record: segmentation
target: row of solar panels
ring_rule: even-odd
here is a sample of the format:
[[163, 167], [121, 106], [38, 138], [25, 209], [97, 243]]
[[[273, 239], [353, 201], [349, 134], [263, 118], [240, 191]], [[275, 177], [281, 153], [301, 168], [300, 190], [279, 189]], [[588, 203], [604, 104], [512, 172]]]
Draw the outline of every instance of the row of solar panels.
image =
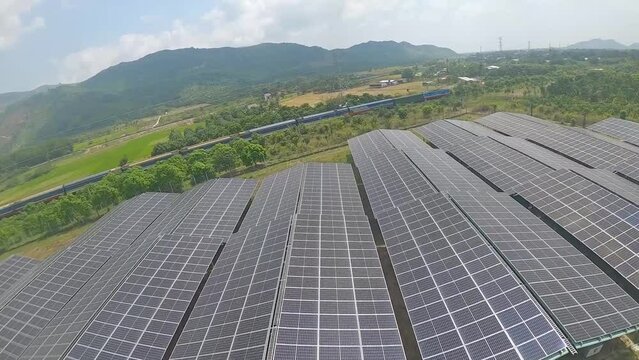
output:
[[[637, 260], [639, 232], [639, 212], [635, 204], [639, 186], [607, 170], [591, 169], [524, 139], [505, 136], [476, 123], [454, 120], [434, 122], [417, 130], [440, 149], [432, 149], [411, 132], [392, 130], [374, 131], [349, 140], [351, 152], [387, 245], [423, 358], [502, 358], [541, 359], [563, 354], [572, 347], [581, 348], [636, 330], [639, 325], [639, 305], [637, 301]], [[512, 197], [515, 193], [573, 236], [574, 245]], [[614, 268], [613, 280], [592, 261]], [[592, 260], [578, 250], [575, 245], [593, 253]]]
[[[368, 219], [365, 214], [351, 166], [344, 164], [309, 164], [284, 171], [264, 180], [253, 198], [255, 182], [250, 180], [220, 179], [199, 186], [184, 194], [144, 194], [126, 202], [111, 212], [60, 254], [38, 265], [23, 258], [13, 257], [0, 264], [3, 278], [12, 278], [0, 287], [3, 302], [0, 308], [0, 359], [234, 359], [293, 358], [405, 359], [404, 350]], [[14, 270], [4, 271], [5, 263]]]

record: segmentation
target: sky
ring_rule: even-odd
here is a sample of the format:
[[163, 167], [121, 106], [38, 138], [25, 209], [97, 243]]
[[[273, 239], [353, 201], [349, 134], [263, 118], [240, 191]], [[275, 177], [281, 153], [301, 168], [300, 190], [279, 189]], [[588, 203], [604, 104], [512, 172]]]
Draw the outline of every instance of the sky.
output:
[[639, 42], [639, 0], [459, 0], [146, 0], [0, 0], [0, 93], [29, 90], [41, 85], [78, 82], [86, 79], [106, 68], [124, 61], [131, 61], [160, 50], [190, 47], [203, 48], [230, 46], [238, 47], [267, 42], [291, 42], [328, 48], [343, 48], [371, 40], [391, 40], [448, 47], [458, 52], [490, 51], [498, 49], [498, 37], [502, 37], [504, 50], [526, 48], [529, 40], [533, 48], [565, 45], [594, 38], [614, 39], [625, 44]]

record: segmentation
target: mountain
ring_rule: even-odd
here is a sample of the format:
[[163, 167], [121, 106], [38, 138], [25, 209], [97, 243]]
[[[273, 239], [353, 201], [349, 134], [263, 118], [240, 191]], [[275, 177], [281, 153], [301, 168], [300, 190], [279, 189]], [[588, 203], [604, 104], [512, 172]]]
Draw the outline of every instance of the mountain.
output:
[[[568, 46], [567, 45], [566, 49], [597, 49], [620, 50], [624, 50], [629, 48], [629, 47], [614, 40], [610, 39], [591, 39], [591, 40], [579, 42]], [[632, 44], [636, 46], [639, 44]]]
[[639, 42], [635, 43], [634, 43], [628, 46], [629, 49], [634, 49], [639, 50]]
[[0, 112], [4, 111], [8, 106], [19, 101], [27, 98], [33, 95], [40, 93], [45, 92], [50, 89], [57, 87], [57, 85], [44, 85], [30, 91], [14, 92], [4, 93], [0, 94]]
[[71, 135], [156, 113], [170, 106], [178, 106], [205, 102], [212, 103], [226, 101], [259, 93], [274, 83], [289, 81], [301, 76], [319, 76], [345, 72], [361, 71], [376, 67], [413, 64], [436, 58], [452, 57], [457, 55], [453, 50], [429, 45], [414, 45], [404, 42], [383, 41], [363, 43], [346, 49], [329, 50], [319, 47], [312, 47], [289, 43], [269, 43], [239, 48], [193, 49], [166, 50], [148, 55], [138, 60], [115, 65], [80, 83], [60, 86], [45, 93], [33, 95], [11, 104], [0, 117], [0, 132], [4, 135], [5, 146], [16, 147], [58, 137]]

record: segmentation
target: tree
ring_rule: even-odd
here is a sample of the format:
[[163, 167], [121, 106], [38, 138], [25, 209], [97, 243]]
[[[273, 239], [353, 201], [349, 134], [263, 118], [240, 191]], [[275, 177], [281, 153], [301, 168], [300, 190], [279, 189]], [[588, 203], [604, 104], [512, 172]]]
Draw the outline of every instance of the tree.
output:
[[118, 203], [120, 199], [120, 194], [117, 189], [102, 181], [98, 182], [98, 183], [90, 185], [86, 188], [84, 192], [87, 199], [93, 208], [95, 212], [99, 215], [99, 210], [101, 209], [108, 208], [113, 205]]
[[258, 144], [248, 144], [247, 148], [245, 149], [244, 156], [241, 160], [246, 164], [250, 164], [246, 166], [254, 165], [259, 162], [262, 162], [266, 160], [266, 151], [264, 147]]
[[215, 174], [210, 164], [199, 161], [194, 162], [190, 164], [189, 170], [195, 181], [196, 182], [207, 180], [213, 178]]
[[187, 179], [187, 174], [174, 164], [163, 162], [151, 168], [155, 179], [155, 181], [157, 186], [160, 191], [177, 192], [182, 191], [184, 183]]
[[401, 71], [401, 77], [406, 80], [409, 81], [413, 80], [415, 76], [415, 73], [413, 69], [411, 68], [406, 68]]
[[120, 176], [121, 179], [119, 188], [122, 195], [125, 199], [127, 199], [147, 191], [151, 190], [156, 180], [150, 172], [137, 167], [124, 171]]
[[217, 173], [221, 172], [230, 171], [236, 167], [240, 159], [237, 153], [230, 145], [226, 144], [216, 144], [210, 151], [210, 156], [213, 168]]
[[55, 202], [59, 216], [65, 226], [66, 225], [76, 222], [83, 223], [90, 217], [91, 211], [91, 204], [86, 198], [73, 194], [69, 194], [62, 197]]
[[128, 163], [128, 159], [127, 155], [125, 155], [120, 159], [119, 163], [119, 167], [121, 168], [124, 168]]
[[397, 109], [397, 113], [399, 118], [402, 119], [402, 120], [407, 118], [408, 116], [408, 112], [405, 108], [401, 107]]

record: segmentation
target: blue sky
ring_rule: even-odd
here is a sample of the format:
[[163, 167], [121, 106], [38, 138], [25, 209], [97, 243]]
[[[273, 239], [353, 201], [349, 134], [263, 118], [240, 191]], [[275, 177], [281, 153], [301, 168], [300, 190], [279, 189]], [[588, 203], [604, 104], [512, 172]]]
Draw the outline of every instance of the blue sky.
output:
[[535, 47], [547, 47], [549, 42], [556, 46], [597, 37], [612, 38], [627, 44], [639, 41], [639, 0], [610, 0], [604, 3], [598, 0], [220, 0], [216, 1], [122, 0], [0, 0], [0, 92], [28, 90], [40, 85], [81, 81], [114, 64], [133, 60], [158, 50], [188, 47], [244, 46], [264, 42], [293, 42], [330, 48], [345, 47], [369, 40], [393, 40], [450, 47], [460, 52], [497, 49], [497, 36], [503, 36], [505, 49], [525, 48], [529, 39]]

